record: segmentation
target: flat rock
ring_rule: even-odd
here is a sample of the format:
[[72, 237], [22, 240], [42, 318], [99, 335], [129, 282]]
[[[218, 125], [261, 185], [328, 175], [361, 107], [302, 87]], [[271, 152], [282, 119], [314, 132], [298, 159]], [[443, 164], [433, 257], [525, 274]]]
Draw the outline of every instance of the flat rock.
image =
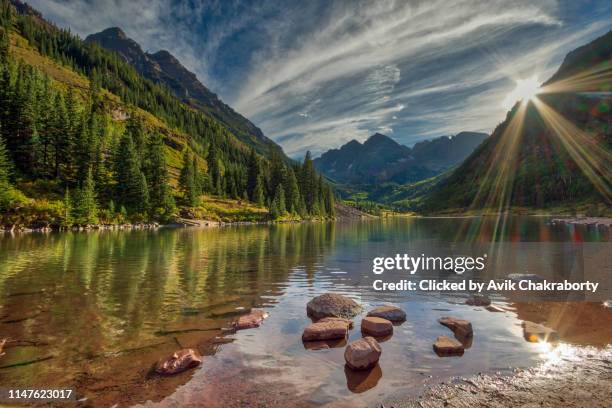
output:
[[463, 319], [459, 319], [452, 317], [443, 317], [438, 320], [440, 324], [445, 326], [452, 330], [456, 337], [460, 339], [469, 337], [473, 335], [473, 329], [471, 323], [468, 321]]
[[382, 337], [387, 336], [393, 333], [393, 326], [392, 322], [384, 318], [368, 316], [362, 319], [361, 325], [361, 329], [362, 333], [371, 336], [378, 337]]
[[345, 318], [335, 317], [326, 317], [316, 321], [316, 323], [326, 322], [335, 321], [342, 322], [347, 325], [348, 329], [352, 329], [353, 327], [353, 321], [349, 319]]
[[306, 327], [303, 333], [302, 338], [303, 341], [314, 341], [338, 339], [344, 338], [348, 335], [349, 323], [344, 319], [324, 319]]
[[245, 315], [239, 317], [238, 321], [234, 325], [234, 329], [239, 330], [259, 327], [263, 323], [264, 319], [268, 317], [268, 313], [262, 310], [254, 310], [249, 313]]
[[170, 356], [158, 362], [155, 369], [158, 374], [165, 375], [174, 375], [192, 368], [196, 367], [202, 363], [202, 356], [196, 351], [192, 349], [182, 349], [177, 351]]
[[353, 300], [345, 296], [332, 293], [327, 293], [316, 297], [307, 303], [307, 315], [316, 320], [328, 317], [340, 317], [349, 319], [360, 313], [361, 309], [360, 305]]
[[381, 348], [377, 341], [372, 337], [364, 337], [351, 343], [346, 347], [344, 355], [347, 366], [352, 369], [357, 370], [364, 370], [372, 368], [377, 364], [382, 352]]
[[464, 347], [462, 343], [455, 339], [445, 336], [439, 336], [433, 346], [434, 351], [440, 356], [456, 356], [463, 355], [464, 351]]
[[400, 308], [395, 306], [389, 305], [380, 306], [368, 312], [367, 316], [383, 318], [392, 322], [402, 322], [406, 320], [406, 313]]
[[529, 321], [522, 321], [523, 334], [525, 339], [530, 342], [536, 342], [543, 341], [554, 342], [559, 340], [558, 333], [554, 330], [543, 325], [539, 324]]
[[472, 297], [467, 299], [465, 303], [468, 305], [473, 306], [489, 306], [491, 303], [491, 301], [487, 296], [483, 295], [475, 295]]

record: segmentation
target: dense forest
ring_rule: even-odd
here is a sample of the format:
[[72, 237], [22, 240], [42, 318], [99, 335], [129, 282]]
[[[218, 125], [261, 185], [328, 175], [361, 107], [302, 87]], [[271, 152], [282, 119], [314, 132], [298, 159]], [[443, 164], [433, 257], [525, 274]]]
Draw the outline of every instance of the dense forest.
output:
[[[0, 0], [0, 185], [0, 212], [4, 223], [21, 223], [42, 220], [58, 225], [134, 222], [171, 219], [186, 209], [199, 207], [203, 195], [237, 200], [267, 209], [268, 219], [294, 219], [334, 217], [334, 194], [327, 182], [315, 171], [309, 153], [301, 164], [288, 162], [275, 150], [264, 157], [241, 143], [220, 123], [202, 112], [187, 106], [171, 94], [169, 90], [144, 78], [116, 55], [46, 22], [36, 11], [16, 1]], [[25, 42], [29, 51], [52, 61], [63, 69], [86, 79], [84, 87], [52, 78], [43, 70], [16, 56], [14, 49], [20, 41]], [[172, 149], [180, 156], [173, 173], [168, 162]]]

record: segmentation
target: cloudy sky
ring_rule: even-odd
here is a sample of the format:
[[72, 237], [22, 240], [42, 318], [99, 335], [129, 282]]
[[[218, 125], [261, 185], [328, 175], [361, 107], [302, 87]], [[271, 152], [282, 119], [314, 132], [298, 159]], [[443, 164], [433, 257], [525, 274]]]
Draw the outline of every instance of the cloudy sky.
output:
[[612, 3], [606, 0], [475, 1], [447, 0], [406, 1], [274, 0], [251, 1], [91, 0], [29, 0], [28, 2], [57, 24], [83, 36], [117, 25], [149, 51], [168, 49], [226, 102], [260, 126], [266, 135], [280, 143], [289, 155], [299, 158], [307, 149], [317, 154], [353, 139], [362, 141], [375, 132], [384, 133], [409, 146], [420, 140], [457, 133], [464, 130], [490, 132], [505, 116], [504, 99], [515, 88], [515, 81], [536, 75], [542, 83], [552, 74], [567, 52], [607, 32], [612, 26]]

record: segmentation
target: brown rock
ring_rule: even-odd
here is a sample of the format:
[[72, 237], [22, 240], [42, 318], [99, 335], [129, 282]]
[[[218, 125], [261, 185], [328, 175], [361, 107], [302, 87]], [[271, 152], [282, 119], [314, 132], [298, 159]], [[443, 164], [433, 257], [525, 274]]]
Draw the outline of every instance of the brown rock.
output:
[[558, 333], [554, 330], [543, 325], [528, 321], [523, 321], [522, 325], [524, 337], [527, 341], [532, 342], [546, 341], [551, 342], [555, 342], [559, 340]]
[[304, 348], [308, 350], [319, 350], [337, 348], [341, 347], [345, 347], [347, 343], [346, 337], [341, 339], [326, 340], [316, 341], [307, 341], [303, 342]]
[[464, 351], [464, 346], [458, 340], [445, 336], [439, 336], [433, 346], [434, 351], [441, 357], [446, 356], [456, 356], [463, 355]]
[[357, 371], [345, 366], [344, 370], [347, 381], [347, 388], [354, 393], [362, 393], [375, 387], [382, 377], [382, 368], [377, 363], [371, 370], [359, 370]]
[[327, 293], [316, 297], [307, 303], [307, 315], [315, 319], [321, 319], [325, 317], [334, 317], [351, 318], [358, 314], [361, 310], [361, 307], [353, 300], [347, 297], [337, 294]]
[[349, 368], [356, 370], [365, 370], [374, 367], [377, 363], [381, 355], [382, 351], [377, 341], [371, 337], [364, 337], [349, 344], [345, 350], [344, 357]]
[[303, 341], [314, 341], [338, 339], [347, 337], [349, 325], [345, 319], [333, 319], [327, 320], [323, 319], [306, 327], [303, 333], [302, 338]]
[[406, 320], [406, 314], [403, 310], [398, 307], [389, 305], [384, 305], [386, 306], [381, 306], [374, 309], [369, 312], [366, 316], [379, 317], [388, 320], [392, 322], [402, 322]]
[[316, 321], [316, 323], [334, 321], [339, 321], [344, 323], [347, 325], [348, 329], [352, 329], [353, 328], [353, 324], [352, 320], [344, 318], [334, 317], [326, 317]]
[[388, 320], [382, 318], [376, 317], [364, 317], [361, 323], [361, 330], [364, 334], [376, 337], [382, 337], [387, 336], [393, 333], [393, 324]]
[[473, 331], [471, 323], [469, 321], [452, 317], [443, 317], [438, 320], [440, 324], [445, 326], [452, 330], [456, 337], [461, 339], [473, 336]]
[[198, 366], [202, 361], [202, 356], [196, 351], [192, 349], [182, 349], [177, 351], [172, 355], [163, 360], [159, 361], [156, 366], [155, 370], [158, 374], [165, 375], [171, 375], [179, 373]]
[[491, 303], [491, 301], [487, 296], [483, 295], [474, 295], [474, 296], [466, 300], [465, 304], [472, 306], [489, 306]]
[[264, 319], [268, 317], [268, 313], [262, 310], [253, 310], [248, 314], [244, 315], [239, 318], [237, 322], [235, 322], [234, 326], [236, 330], [246, 329], [259, 327], [263, 323]]

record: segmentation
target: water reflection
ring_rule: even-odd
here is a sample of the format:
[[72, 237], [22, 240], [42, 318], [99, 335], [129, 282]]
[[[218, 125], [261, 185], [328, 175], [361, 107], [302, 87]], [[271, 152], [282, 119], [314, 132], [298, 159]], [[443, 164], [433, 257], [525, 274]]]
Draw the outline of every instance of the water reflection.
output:
[[[490, 242], [495, 227], [480, 219], [422, 219], [392, 218], [362, 222], [232, 227], [220, 229], [163, 229], [156, 231], [105, 231], [86, 233], [0, 235], [0, 333], [10, 339], [0, 366], [39, 361], [14, 368], [0, 369], [0, 384], [19, 386], [77, 386], [79, 393], [104, 405], [162, 400], [170, 396], [185, 401], [196, 394], [196, 379], [218, 386], [207, 372], [231, 372], [234, 377], [255, 370], [265, 372], [266, 382], [281, 380], [301, 398], [315, 405], [350, 397], [353, 392], [358, 392], [362, 401], [376, 397], [367, 391], [373, 387], [379, 392], [408, 389], [422, 383], [424, 373], [444, 377], [532, 364], [542, 354], [522, 339], [520, 319], [538, 320], [529, 313], [551, 314], [550, 325], [557, 325], [561, 336], [588, 344], [588, 332], [563, 328], [581, 326], [590, 316], [610, 328], [610, 314], [585, 309], [575, 322], [562, 309], [539, 311], [517, 300], [502, 312], [493, 313], [467, 306], [453, 293], [406, 294], [370, 292], [372, 257], [407, 252], [448, 253], [461, 240]], [[377, 369], [353, 377], [343, 371], [343, 342], [312, 347], [301, 342], [301, 332], [310, 322], [304, 310], [308, 299], [326, 291], [338, 292], [357, 299], [367, 310], [390, 301], [408, 312], [407, 322], [394, 328], [395, 334], [381, 345], [384, 353]], [[606, 241], [610, 236], [602, 230], [549, 225], [542, 218], [508, 219], [504, 241], [545, 241], [565, 245], [572, 242]], [[431, 348], [434, 339], [449, 332], [436, 321], [449, 311], [472, 322], [476, 333], [467, 359], [438, 359]], [[180, 347], [193, 347], [208, 357], [202, 370], [164, 379], [150, 378], [147, 387], [142, 386], [153, 362]], [[234, 318], [254, 308], [264, 308], [272, 314], [261, 328], [232, 334], [226, 330]], [[563, 251], [552, 250], [538, 256], [559, 270], [567, 260]], [[361, 338], [358, 316], [347, 340]], [[524, 272], [524, 265], [516, 263], [509, 272]], [[611, 338], [609, 333], [602, 332], [598, 345]], [[499, 305], [506, 306], [507, 297], [493, 298]]]

